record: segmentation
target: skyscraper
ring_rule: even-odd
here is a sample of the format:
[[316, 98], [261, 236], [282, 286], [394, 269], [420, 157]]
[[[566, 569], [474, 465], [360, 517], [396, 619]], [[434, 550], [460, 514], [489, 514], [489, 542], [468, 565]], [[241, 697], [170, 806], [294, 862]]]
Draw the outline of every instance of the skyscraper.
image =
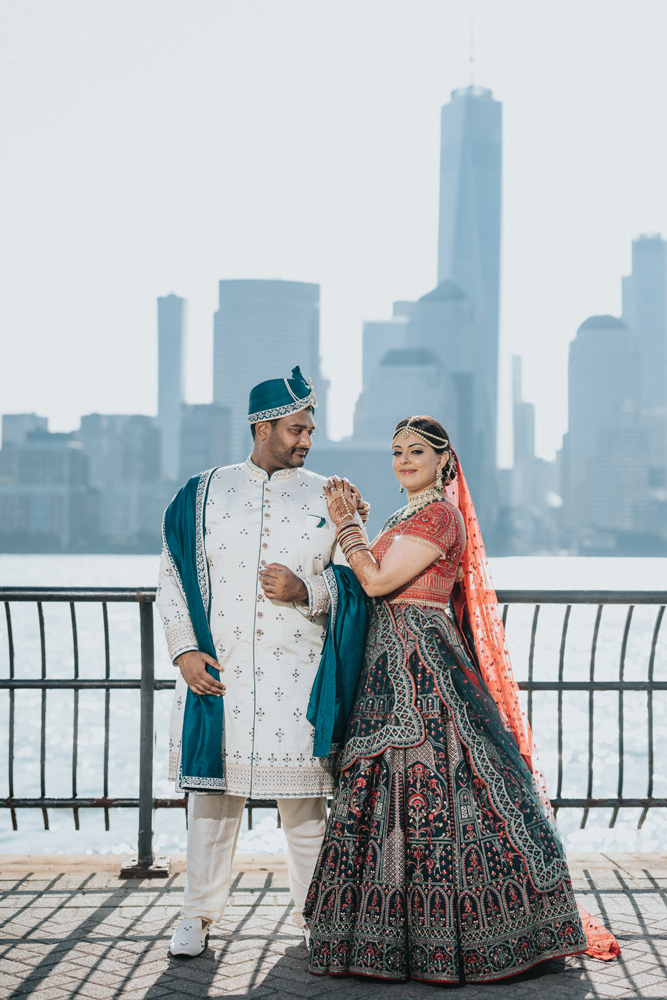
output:
[[82, 444], [89, 462], [90, 485], [99, 493], [100, 534], [103, 545], [112, 551], [159, 551], [161, 517], [175, 490], [173, 475], [167, 480], [161, 475], [161, 437], [156, 419], [146, 415], [113, 415], [92, 414], [81, 417], [81, 427], [74, 435]]
[[392, 475], [390, 460], [392, 435], [399, 420], [414, 414], [428, 414], [437, 417], [441, 414], [448, 384], [446, 372], [439, 358], [433, 351], [412, 347], [404, 349], [389, 350], [384, 356], [358, 400], [355, 411], [354, 426], [354, 441], [373, 442], [387, 457], [387, 475], [391, 481]]
[[[405, 416], [428, 414], [444, 424], [462, 463], [483, 525], [487, 530], [491, 527], [494, 505], [495, 442], [486, 354], [486, 332], [482, 310], [453, 282], [447, 280], [415, 302], [394, 303], [393, 320], [364, 324], [363, 358], [364, 386], [356, 407], [352, 445], [362, 444], [366, 451], [372, 445], [385, 454], [396, 423]], [[381, 475], [388, 497], [393, 493], [393, 476], [389, 462], [384, 462]]]
[[243, 461], [253, 448], [247, 416], [249, 390], [263, 380], [289, 375], [294, 366], [300, 366], [304, 376], [312, 378], [319, 404], [315, 416], [319, 441], [326, 436], [326, 396], [327, 384], [320, 376], [319, 337], [319, 304], [320, 290], [318, 284], [275, 280], [224, 280], [219, 282], [219, 307], [214, 318], [214, 403], [231, 409], [229, 462]]
[[535, 456], [535, 406], [523, 399], [522, 380], [522, 357], [512, 356], [512, 387], [514, 463], [512, 468], [499, 470], [497, 476], [499, 499], [494, 544], [497, 555], [522, 555], [553, 550], [557, 543], [558, 528], [556, 511], [562, 506], [556, 464]]
[[180, 481], [184, 482], [190, 477], [215, 466], [223, 466], [229, 463], [229, 431], [230, 413], [228, 409], [212, 404], [184, 404], [182, 412], [181, 433], [181, 452]]
[[439, 359], [448, 376], [447, 389], [442, 398], [439, 411], [430, 414], [443, 422], [450, 435], [465, 472], [483, 528], [488, 532], [491, 526], [494, 506], [495, 424], [489, 371], [486, 361], [487, 332], [482, 311], [474, 300], [452, 281], [445, 280], [415, 303], [412, 309], [408, 337], [411, 347], [431, 350]]
[[[4, 416], [3, 423], [9, 432], [0, 451], [0, 552], [52, 552], [85, 550], [95, 540], [98, 530], [98, 494], [89, 486], [87, 457], [81, 443], [75, 440], [73, 434], [51, 433], [43, 426], [44, 419], [30, 414]], [[31, 422], [31, 417], [41, 425], [22, 435], [10, 433]]]
[[161, 435], [161, 472], [163, 479], [177, 481], [180, 469], [180, 437], [181, 407], [183, 400], [183, 364], [185, 300], [173, 294], [157, 299], [158, 305], [158, 423]]
[[360, 489], [364, 497], [371, 505], [370, 537], [378, 532], [387, 518], [405, 503], [392, 467], [392, 436], [397, 423], [407, 416], [426, 413], [438, 417], [450, 380], [439, 358], [431, 351], [424, 349], [401, 348], [387, 351], [373, 371], [356, 404], [353, 436], [340, 442], [316, 442], [307, 459], [307, 468], [324, 476], [335, 474], [346, 477]]
[[640, 403], [640, 359], [639, 340], [621, 319], [605, 315], [589, 317], [579, 328], [575, 339], [570, 345], [568, 380], [568, 432], [564, 439], [564, 515], [570, 543], [579, 544], [579, 550], [607, 548], [612, 551], [617, 547], [617, 535], [645, 531], [644, 513], [647, 501], [647, 450]]
[[451, 435], [470, 484], [481, 521], [489, 536], [495, 514], [495, 479], [500, 248], [501, 177], [501, 104], [493, 100], [491, 92], [475, 86], [452, 91], [451, 101], [442, 108], [438, 286], [415, 302], [395, 302], [391, 320], [363, 324], [363, 390], [356, 406], [353, 437], [312, 455], [311, 466], [327, 475], [335, 465], [351, 477], [372, 497], [375, 530], [396, 505], [395, 481], [385, 449], [398, 419], [413, 414], [428, 414], [442, 421]]
[[667, 243], [658, 235], [650, 236], [642, 235], [632, 243], [632, 275], [622, 278], [623, 306], [623, 319], [638, 337], [641, 357], [641, 405], [646, 410], [667, 404]]
[[406, 317], [399, 317], [395, 319], [374, 321], [364, 321], [362, 337], [363, 341], [362, 354], [362, 382], [363, 388], [369, 386], [377, 370], [389, 350], [400, 350], [407, 347], [407, 333], [409, 321]]
[[515, 465], [532, 462], [535, 457], [535, 408], [533, 404], [523, 400], [522, 379], [522, 356], [512, 355], [512, 384], [514, 461]]
[[25, 442], [30, 434], [36, 431], [46, 432], [48, 428], [48, 419], [31, 413], [23, 414], [5, 414], [2, 418], [2, 446], [21, 443]]
[[414, 303], [395, 302], [392, 316], [390, 320], [368, 321], [363, 322], [362, 345], [362, 384], [364, 388], [369, 386], [376, 371], [387, 352], [391, 350], [399, 350], [408, 346], [407, 339], [407, 334], [409, 323], [409, 313]]
[[491, 411], [495, 436], [497, 401], [501, 210], [502, 126], [502, 104], [493, 100], [492, 91], [476, 86], [453, 90], [450, 102], [443, 106], [441, 116], [440, 205], [438, 254], [438, 284], [448, 279], [456, 283], [475, 303], [483, 313], [487, 334], [486, 354], [491, 395]]

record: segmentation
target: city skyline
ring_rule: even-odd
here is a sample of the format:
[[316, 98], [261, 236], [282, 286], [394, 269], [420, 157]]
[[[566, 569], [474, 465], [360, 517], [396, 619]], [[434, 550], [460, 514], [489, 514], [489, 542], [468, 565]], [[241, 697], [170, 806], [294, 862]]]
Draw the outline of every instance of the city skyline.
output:
[[[591, 315], [579, 327], [569, 349], [568, 426], [556, 463], [535, 454], [535, 406], [523, 398], [523, 358], [512, 356], [514, 467], [496, 470], [493, 461], [493, 424], [490, 418], [488, 330], [478, 304], [449, 278], [413, 302], [397, 300], [389, 320], [367, 322], [364, 327], [364, 388], [355, 408], [353, 436], [333, 443], [321, 432], [307, 465], [325, 477], [334, 469], [357, 484], [370, 502], [373, 534], [396, 508], [395, 483], [388, 457], [388, 431], [408, 412], [428, 412], [444, 422], [467, 476], [490, 553], [506, 555], [556, 551], [593, 555], [659, 555], [667, 551], [667, 302], [667, 243], [661, 237], [641, 235], [632, 245], [632, 274], [621, 278], [624, 316]], [[151, 551], [159, 542], [159, 517], [179, 484], [202, 469], [242, 462], [253, 447], [245, 414], [246, 380], [271, 375], [285, 353], [306, 354], [317, 376], [320, 286], [308, 283], [222, 280], [215, 324], [216, 401], [211, 404], [185, 404], [180, 391], [186, 302], [174, 294], [158, 299], [158, 374], [162, 404], [157, 416], [87, 414], [73, 433], [51, 432], [45, 417], [34, 413], [3, 414], [0, 456], [1, 551]], [[313, 388], [325, 399], [326, 381], [317, 379]]]
[[[195, 18], [169, 4], [141, 3], [128, 34], [114, 5], [65, 1], [36, 19], [21, 5], [9, 5], [0, 57], [6, 91], [1, 123], [9, 140], [1, 190], [6, 227], [2, 273], [7, 339], [0, 389], [3, 411], [48, 411], [55, 429], [70, 430], [83, 412], [156, 412], [156, 382], [149, 363], [155, 352], [154, 298], [174, 292], [189, 301], [185, 396], [191, 404], [211, 400], [211, 378], [197, 363], [210, 350], [216, 282], [221, 278], [281, 277], [321, 284], [324, 374], [332, 380], [331, 405], [334, 434], [349, 433], [360, 382], [361, 325], [367, 317], [389, 315], [393, 299], [416, 299], [435, 283], [438, 112], [450, 92], [469, 81], [469, 4], [422, 8], [392, 2], [314, 7], [298, 2], [278, 10], [264, 3], [261, 17], [250, 19], [242, 3], [200, 4]], [[505, 106], [503, 284], [501, 316], [501, 461], [508, 465], [509, 354], [524, 356], [524, 396], [541, 404], [536, 415], [537, 453], [551, 457], [565, 428], [567, 347], [574, 331], [589, 314], [621, 314], [617, 275], [630, 273], [630, 240], [643, 232], [667, 231], [667, 195], [660, 175], [667, 120], [663, 107], [666, 69], [660, 42], [667, 24], [664, 4], [594, 3], [576, 7], [577, 33], [569, 29], [568, 4], [478, 3], [476, 7], [475, 84], [490, 88]]]
[[[320, 394], [318, 410], [320, 437], [335, 441], [351, 440], [356, 431], [341, 439], [326, 436], [327, 383], [316, 361], [319, 343], [320, 289], [317, 284], [277, 279], [223, 279], [217, 282], [219, 294], [218, 307], [213, 316], [214, 337], [210, 362], [214, 386], [210, 404], [189, 404], [182, 389], [183, 356], [188, 344], [185, 316], [190, 303], [173, 292], [157, 298], [155, 373], [162, 388], [156, 412], [150, 414], [167, 438], [181, 437], [181, 410], [215, 406], [230, 409], [236, 416], [231, 426], [246, 430], [246, 389], [243, 384], [244, 374], [249, 388], [260, 370], [272, 375], [276, 364], [283, 364], [283, 336], [292, 331], [303, 348], [286, 347], [290, 355], [306, 356], [305, 368], [313, 372]], [[637, 393], [643, 409], [664, 408], [667, 396], [667, 243], [658, 232], [633, 238], [631, 274], [620, 277], [621, 305], [618, 317], [608, 313], [595, 314], [581, 322], [568, 342], [570, 356], [579, 332], [592, 319], [609, 319], [613, 329], [618, 321], [644, 342]], [[361, 333], [363, 378], [362, 389], [355, 401], [356, 410], [363, 401], [363, 385], [370, 384], [388, 350], [397, 355], [408, 346], [431, 352], [434, 346], [432, 336], [441, 336], [438, 321], [431, 331], [427, 313], [420, 313], [420, 304], [445, 300], [469, 302], [456, 284], [446, 281], [414, 302], [396, 299], [389, 319], [363, 320]], [[482, 340], [473, 345], [466, 342], [460, 319], [447, 319], [444, 328], [449, 339], [434, 353], [451, 352], [451, 371], [472, 366], [476, 354], [486, 353]], [[522, 405], [531, 408], [531, 441], [535, 452], [535, 422], [540, 405], [522, 399], [524, 357], [512, 354], [509, 385], [513, 410], [512, 425], [516, 434], [517, 383]], [[75, 427], [63, 432], [52, 425], [52, 414], [23, 411], [4, 414], [18, 426], [23, 418], [41, 421], [40, 428], [53, 433], [73, 433], [86, 415], [82, 413]], [[178, 480], [180, 451], [171, 443], [164, 447], [161, 462], [162, 478]], [[228, 372], [225, 333], [231, 345], [236, 338], [242, 345], [232, 359], [239, 371]], [[253, 367], [265, 330], [279, 338], [274, 344], [267, 340], [268, 355], [258, 359], [261, 368]], [[228, 311], [226, 328], [220, 305], [225, 299]], [[166, 389], [178, 386], [178, 392], [168, 399]], [[235, 331], [234, 322], [239, 320], [243, 328]], [[562, 447], [568, 424], [556, 450]], [[163, 417], [160, 413], [160, 398], [164, 399]], [[485, 325], [475, 320], [471, 329]], [[419, 359], [418, 365], [430, 363], [427, 359]], [[468, 308], [477, 309], [470, 298]], [[240, 375], [233, 389], [228, 386]], [[120, 418], [139, 415], [129, 412]], [[398, 364], [398, 355], [391, 363]]]

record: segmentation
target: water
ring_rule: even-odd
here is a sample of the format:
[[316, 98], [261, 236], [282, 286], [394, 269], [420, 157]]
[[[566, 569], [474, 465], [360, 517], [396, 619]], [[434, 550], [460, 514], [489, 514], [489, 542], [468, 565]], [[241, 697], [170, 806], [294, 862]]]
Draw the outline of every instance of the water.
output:
[[[500, 589], [667, 589], [667, 559], [608, 559], [552, 557], [515, 557], [490, 560], [494, 584]], [[109, 832], [105, 831], [102, 810], [80, 810], [80, 831], [75, 831], [71, 810], [49, 810], [50, 831], [44, 831], [40, 810], [19, 810], [17, 832], [12, 831], [9, 810], [0, 809], [0, 852], [128, 853], [136, 849], [136, 810], [111, 810]], [[155, 586], [158, 563], [157, 556], [95, 555], [0, 555], [0, 586]], [[592, 810], [585, 830], [580, 830], [581, 811], [565, 810], [557, 817], [568, 850], [653, 851], [666, 849], [667, 817], [664, 810], [652, 810], [640, 832], [636, 828], [639, 811], [622, 810], [614, 829], [609, 829], [610, 810]], [[110, 796], [138, 795], [139, 692], [113, 691], [110, 698]], [[50, 691], [47, 700], [47, 795], [71, 795], [73, 692]], [[15, 795], [39, 796], [40, 692], [22, 691], [16, 693]], [[80, 693], [78, 796], [99, 796], [102, 790], [104, 692], [90, 691]], [[564, 693], [564, 795], [585, 795], [587, 763], [588, 694]], [[618, 695], [596, 693], [595, 796], [616, 794], [618, 756], [617, 737]], [[646, 694], [632, 693], [625, 695], [625, 794], [646, 794]], [[139, 634], [137, 605], [108, 605], [112, 676], [139, 676]], [[68, 605], [44, 604], [49, 677], [72, 676], [71, 630]], [[39, 676], [40, 655], [37, 616], [34, 604], [12, 605], [17, 677]], [[81, 677], [103, 677], [104, 659], [101, 606], [77, 605]], [[566, 679], [587, 678], [594, 608], [574, 607], [571, 614], [566, 651]], [[564, 607], [542, 608], [535, 654], [535, 680], [556, 677]], [[556, 694], [536, 696], [533, 726], [549, 788], [556, 790]], [[596, 677], [616, 679], [626, 608], [605, 608], [599, 636]], [[643, 678], [656, 609], [637, 607], [630, 632], [626, 662], [626, 679]], [[246, 818], [237, 849], [242, 852], [285, 852], [284, 835], [276, 828], [275, 813], [255, 811], [253, 831], [248, 831]], [[156, 692], [155, 794], [170, 797], [174, 791], [167, 777], [167, 726], [172, 692]], [[518, 679], [524, 677], [533, 607], [513, 606], [508, 613], [507, 636]], [[667, 697], [654, 694], [655, 796], [667, 796]], [[155, 811], [155, 848], [162, 853], [185, 850], [185, 818], [180, 809]], [[8, 795], [7, 778], [8, 697], [0, 695], [0, 798]], [[155, 634], [156, 677], [174, 677], [158, 621]], [[656, 652], [655, 679], [667, 678], [667, 622]], [[7, 643], [4, 616], [0, 621], [0, 676], [7, 676]]]

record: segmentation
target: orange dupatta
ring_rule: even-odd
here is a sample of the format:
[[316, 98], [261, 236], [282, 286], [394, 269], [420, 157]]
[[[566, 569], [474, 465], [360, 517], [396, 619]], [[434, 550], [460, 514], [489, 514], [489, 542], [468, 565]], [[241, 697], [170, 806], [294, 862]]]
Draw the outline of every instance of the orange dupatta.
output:
[[[456, 457], [458, 471], [455, 479], [446, 488], [447, 497], [461, 512], [465, 524], [466, 542], [462, 560], [463, 576], [458, 594], [452, 595], [459, 623], [465, 606], [472, 631], [482, 677], [497, 706], [505, 727], [514, 734], [520, 751], [530, 768], [547, 817], [556, 829], [556, 822], [543, 775], [537, 761], [537, 755], [530, 725], [520, 706], [517, 683], [514, 678], [495, 590], [490, 578], [485, 548], [472, 499], [459, 461]], [[579, 912], [589, 947], [585, 953], [605, 961], [621, 955], [616, 938], [578, 903]]]

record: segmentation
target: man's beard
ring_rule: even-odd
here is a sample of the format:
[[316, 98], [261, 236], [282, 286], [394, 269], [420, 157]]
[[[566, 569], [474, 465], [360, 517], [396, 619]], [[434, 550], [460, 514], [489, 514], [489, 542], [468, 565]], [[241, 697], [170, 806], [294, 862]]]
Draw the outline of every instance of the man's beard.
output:
[[275, 462], [279, 464], [281, 468], [298, 468], [303, 466], [305, 462], [305, 456], [296, 453], [297, 449], [293, 449], [279, 442], [274, 443], [270, 441], [270, 448], [271, 454]]

